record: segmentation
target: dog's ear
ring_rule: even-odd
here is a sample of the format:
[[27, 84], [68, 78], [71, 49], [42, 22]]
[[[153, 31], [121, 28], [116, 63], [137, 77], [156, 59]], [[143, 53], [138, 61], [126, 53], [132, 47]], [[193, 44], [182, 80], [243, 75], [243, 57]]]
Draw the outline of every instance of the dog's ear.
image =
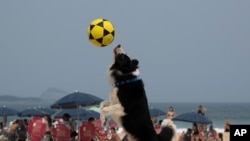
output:
[[136, 59], [134, 59], [133, 58], [132, 63], [134, 66], [138, 66], [139, 65], [139, 61]]

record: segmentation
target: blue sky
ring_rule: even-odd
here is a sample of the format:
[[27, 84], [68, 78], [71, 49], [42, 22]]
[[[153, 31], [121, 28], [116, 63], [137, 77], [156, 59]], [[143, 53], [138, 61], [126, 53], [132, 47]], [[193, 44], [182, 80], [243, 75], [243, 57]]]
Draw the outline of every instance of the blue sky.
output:
[[[132, 57], [140, 61], [141, 76], [144, 81], [149, 102], [250, 102], [250, 19], [250, 1], [220, 0], [200, 1], [196, 0], [182, 1], [153, 1], [149, 0], [141, 1], [122, 1], [112, 0], [106, 1], [96, 0], [92, 1], [76, 0], [72, 1], [64, 0], [46, 0], [42, 1], [22, 0], [5, 1], [1, 0], [0, 5], [0, 95], [14, 95], [23, 97], [30, 96], [38, 96], [47, 89], [52, 87], [64, 90], [71, 93], [76, 90], [93, 94], [107, 100], [111, 87], [108, 83], [107, 70], [112, 60], [112, 48], [120, 43], [126, 52]], [[116, 36], [114, 41], [111, 45], [104, 48], [97, 48], [90, 44], [86, 34], [88, 23], [97, 18], [105, 18], [110, 20], [116, 28]]]

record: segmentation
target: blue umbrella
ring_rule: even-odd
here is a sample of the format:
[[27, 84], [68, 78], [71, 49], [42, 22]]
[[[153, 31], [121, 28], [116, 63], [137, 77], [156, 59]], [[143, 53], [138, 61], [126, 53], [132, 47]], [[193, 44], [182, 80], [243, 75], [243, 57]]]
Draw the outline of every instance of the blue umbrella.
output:
[[55, 113], [57, 111], [54, 109], [43, 107], [39, 107], [38, 109], [48, 114], [49, 115], [51, 115]]
[[61, 111], [54, 116], [55, 118], [59, 118], [63, 116], [66, 112], [67, 113], [71, 116], [71, 118], [75, 119], [84, 120], [88, 120], [89, 117], [99, 118], [100, 116], [101, 115], [97, 112], [90, 110], [88, 110], [81, 108], [77, 109], [65, 109]]
[[17, 114], [19, 112], [17, 110], [10, 108], [9, 108], [5, 106], [1, 107], [0, 108], [0, 116], [13, 116]]
[[18, 114], [19, 117], [25, 117], [40, 116], [51, 115], [56, 112], [55, 111], [55, 110], [47, 108], [29, 108], [31, 109], [27, 109], [20, 112]]
[[161, 110], [156, 108], [150, 107], [149, 110], [151, 118], [152, 117], [156, 117], [164, 115], [166, 115], [166, 112], [165, 112]]
[[188, 122], [195, 123], [206, 124], [210, 124], [213, 122], [205, 116], [202, 115], [194, 112], [187, 112], [189, 113], [185, 113], [178, 115], [171, 120], [178, 121]]
[[101, 101], [103, 101], [104, 100], [100, 98], [90, 94], [78, 92], [73, 92], [75, 93], [72, 93], [63, 97], [57, 101], [52, 105], [51, 104], [51, 108], [56, 109], [66, 109], [77, 108], [81, 106], [84, 107], [84, 106], [99, 105]]

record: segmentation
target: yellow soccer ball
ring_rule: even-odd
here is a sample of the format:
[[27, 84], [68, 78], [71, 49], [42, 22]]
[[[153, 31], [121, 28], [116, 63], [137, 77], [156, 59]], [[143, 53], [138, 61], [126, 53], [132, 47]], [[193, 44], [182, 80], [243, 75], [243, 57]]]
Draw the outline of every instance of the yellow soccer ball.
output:
[[90, 42], [95, 46], [99, 47], [103, 47], [107, 46], [113, 42], [115, 35], [115, 29], [113, 25], [110, 21], [105, 19], [100, 18], [92, 21], [88, 27], [87, 32], [88, 37]]

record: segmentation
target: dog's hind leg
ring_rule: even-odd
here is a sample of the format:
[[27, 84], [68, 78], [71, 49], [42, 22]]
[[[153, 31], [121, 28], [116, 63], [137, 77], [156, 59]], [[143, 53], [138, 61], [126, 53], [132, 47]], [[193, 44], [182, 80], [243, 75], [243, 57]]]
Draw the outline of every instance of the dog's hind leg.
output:
[[102, 111], [104, 113], [107, 115], [111, 115], [114, 120], [117, 124], [122, 125], [120, 118], [121, 118], [121, 117], [126, 115], [124, 111], [124, 109], [121, 104], [113, 104], [115, 105], [111, 105], [103, 108]]

